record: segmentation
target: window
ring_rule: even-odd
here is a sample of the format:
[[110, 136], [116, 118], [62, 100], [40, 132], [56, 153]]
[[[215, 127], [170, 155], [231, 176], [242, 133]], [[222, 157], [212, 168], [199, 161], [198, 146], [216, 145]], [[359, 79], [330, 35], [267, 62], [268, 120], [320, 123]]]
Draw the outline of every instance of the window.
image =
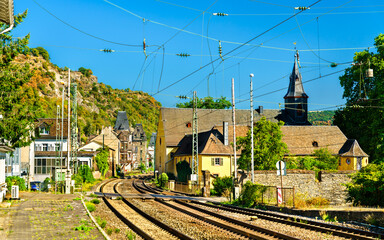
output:
[[341, 158], [339, 158], [339, 166], [341, 166]]
[[49, 130], [48, 126], [43, 126], [41, 127], [40, 128], [40, 134], [43, 135], [49, 135]]
[[214, 166], [223, 166], [223, 158], [211, 158], [211, 165]]
[[346, 159], [346, 163], [349, 165], [351, 162], [352, 161], [348, 158]]
[[297, 107], [297, 111], [296, 109], [297, 113], [297, 116], [302, 116], [303, 115], [303, 111], [302, 104], [298, 104]]
[[54, 168], [56, 167], [60, 167], [60, 161], [63, 167], [65, 167], [65, 161], [64, 157], [61, 162], [60, 160], [61, 159], [51, 158], [39, 158], [35, 159], [35, 174], [51, 174]]
[[55, 151], [60, 151], [60, 145], [61, 144], [57, 143], [55, 145]]
[[312, 144], [313, 147], [318, 147], [318, 142], [317, 141], [313, 141]]
[[191, 128], [191, 123], [189, 121], [186, 125], [187, 128]]
[[43, 149], [41, 150], [45, 151], [48, 151], [48, 144], [43, 144]]

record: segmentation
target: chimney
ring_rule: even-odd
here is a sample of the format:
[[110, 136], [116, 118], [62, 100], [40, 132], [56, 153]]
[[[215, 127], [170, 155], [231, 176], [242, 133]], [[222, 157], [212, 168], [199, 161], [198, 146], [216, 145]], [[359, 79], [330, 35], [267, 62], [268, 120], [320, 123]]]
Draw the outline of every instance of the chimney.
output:
[[263, 106], [259, 106], [258, 109], [255, 110], [261, 115], [263, 115]]
[[228, 122], [223, 122], [223, 131], [224, 141], [224, 145], [227, 146], [228, 144]]

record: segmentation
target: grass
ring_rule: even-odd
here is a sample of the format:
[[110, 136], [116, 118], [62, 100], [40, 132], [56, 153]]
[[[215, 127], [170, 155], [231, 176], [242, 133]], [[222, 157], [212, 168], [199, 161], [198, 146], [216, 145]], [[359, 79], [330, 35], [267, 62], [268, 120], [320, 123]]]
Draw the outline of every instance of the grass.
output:
[[73, 210], [73, 206], [70, 204], [68, 204], [68, 205], [64, 207], [64, 211], [68, 211], [71, 210], [72, 211]]
[[328, 215], [326, 211], [320, 211], [320, 213], [319, 213], [322, 219], [327, 222], [338, 222], [337, 220], [337, 216], [336, 216], [333, 218], [330, 217], [329, 214]]
[[92, 202], [89, 202], [85, 203], [85, 204], [89, 212], [92, 212], [96, 210], [96, 208], [95, 204], [91, 203]]
[[[310, 198], [309, 198], [302, 194], [296, 194], [295, 197], [295, 208], [299, 209], [303, 209], [317, 207], [325, 207], [329, 206], [329, 200], [319, 196], [318, 197]], [[291, 199], [288, 203], [289, 205], [292, 200]]]
[[135, 240], [136, 238], [136, 234], [132, 231], [131, 230], [127, 232], [126, 235], [127, 239], [131, 240]]
[[107, 221], [102, 219], [101, 218], [97, 216], [96, 219], [97, 224], [102, 228], [105, 228], [107, 224]]
[[76, 227], [74, 227], [74, 230], [77, 231], [83, 231], [87, 232], [93, 229], [93, 227], [89, 226], [89, 222], [86, 220], [83, 219], [80, 221], [80, 225]]

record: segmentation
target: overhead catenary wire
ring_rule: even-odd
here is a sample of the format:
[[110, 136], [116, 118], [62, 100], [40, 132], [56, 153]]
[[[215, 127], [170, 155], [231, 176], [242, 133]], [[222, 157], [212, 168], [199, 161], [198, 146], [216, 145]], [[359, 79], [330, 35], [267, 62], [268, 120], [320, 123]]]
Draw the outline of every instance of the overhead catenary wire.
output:
[[[254, 37], [241, 45], [231, 50], [223, 55], [223, 57], [237, 50], [246, 44], [247, 44], [253, 41], [263, 35], [274, 29], [284, 23], [291, 19], [302, 12], [301, 10], [300, 12], [296, 13], [293, 15], [282, 21], [270, 28]], [[202, 67], [198, 69], [197, 69], [189, 74], [173, 83], [162, 89], [157, 92], [161, 92], [170, 87], [178, 83], [192, 75], [204, 68], [210, 65], [212, 63], [207, 63]], [[322, 0], [319, 0], [309, 6], [310, 7], [320, 2]], [[218, 58], [213, 61], [214, 62], [222, 58]], [[154, 94], [155, 95], [158, 93]]]
[[45, 8], [35, 0], [32, 0], [33, 2], [43, 10], [56, 19], [69, 27], [81, 33], [93, 38], [106, 42], [117, 45], [125, 46], [130, 47], [141, 47], [141, 45], [129, 44], [113, 41], [102, 38], [89, 33], [82, 30], [70, 24], [58, 17], [54, 14]]

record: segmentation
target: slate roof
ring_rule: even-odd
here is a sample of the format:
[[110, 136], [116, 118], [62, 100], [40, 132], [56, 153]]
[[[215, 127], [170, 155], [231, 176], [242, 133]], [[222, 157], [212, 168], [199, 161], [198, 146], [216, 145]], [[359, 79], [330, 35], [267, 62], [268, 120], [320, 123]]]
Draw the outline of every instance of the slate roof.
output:
[[133, 141], [146, 141], [147, 139], [145, 132], [143, 128], [143, 125], [141, 124], [136, 124], [134, 129], [133, 136], [132, 142]]
[[[192, 127], [188, 127], [188, 123], [192, 123], [192, 108], [161, 108], [161, 116], [164, 132], [165, 142], [166, 146], [177, 146], [178, 144], [185, 135], [192, 133]], [[197, 109], [198, 119], [198, 132], [210, 131], [215, 126], [222, 126], [224, 121], [229, 122], [229, 131], [232, 127], [232, 110], [222, 109]], [[255, 111], [254, 112], [254, 121], [258, 121], [263, 115], [269, 120], [275, 122], [279, 121], [275, 118], [280, 114], [280, 110], [264, 110], [262, 115]], [[249, 110], [236, 110], [236, 125], [247, 125], [250, 121], [250, 114]], [[232, 137], [228, 139], [231, 141]]]
[[292, 72], [290, 76], [290, 80], [287, 93], [286, 94], [284, 97], [284, 99], [289, 98], [304, 97], [308, 98], [308, 97], [304, 91], [303, 85], [302, 82], [302, 77], [299, 71], [298, 64], [298, 53], [296, 53], [295, 56], [294, 66]]
[[346, 137], [337, 126], [282, 126], [281, 129], [283, 134], [282, 141], [286, 143], [289, 151], [289, 155], [312, 155], [314, 151], [323, 148], [328, 148], [332, 155], [337, 155], [347, 139]]
[[362, 150], [357, 141], [358, 140], [352, 139], [348, 139], [344, 144], [340, 150], [339, 153], [339, 155], [347, 157], [368, 157], [368, 155]]
[[129, 130], [129, 122], [128, 120], [126, 111], [118, 111], [118, 112], [114, 128], [115, 131], [122, 130]]

